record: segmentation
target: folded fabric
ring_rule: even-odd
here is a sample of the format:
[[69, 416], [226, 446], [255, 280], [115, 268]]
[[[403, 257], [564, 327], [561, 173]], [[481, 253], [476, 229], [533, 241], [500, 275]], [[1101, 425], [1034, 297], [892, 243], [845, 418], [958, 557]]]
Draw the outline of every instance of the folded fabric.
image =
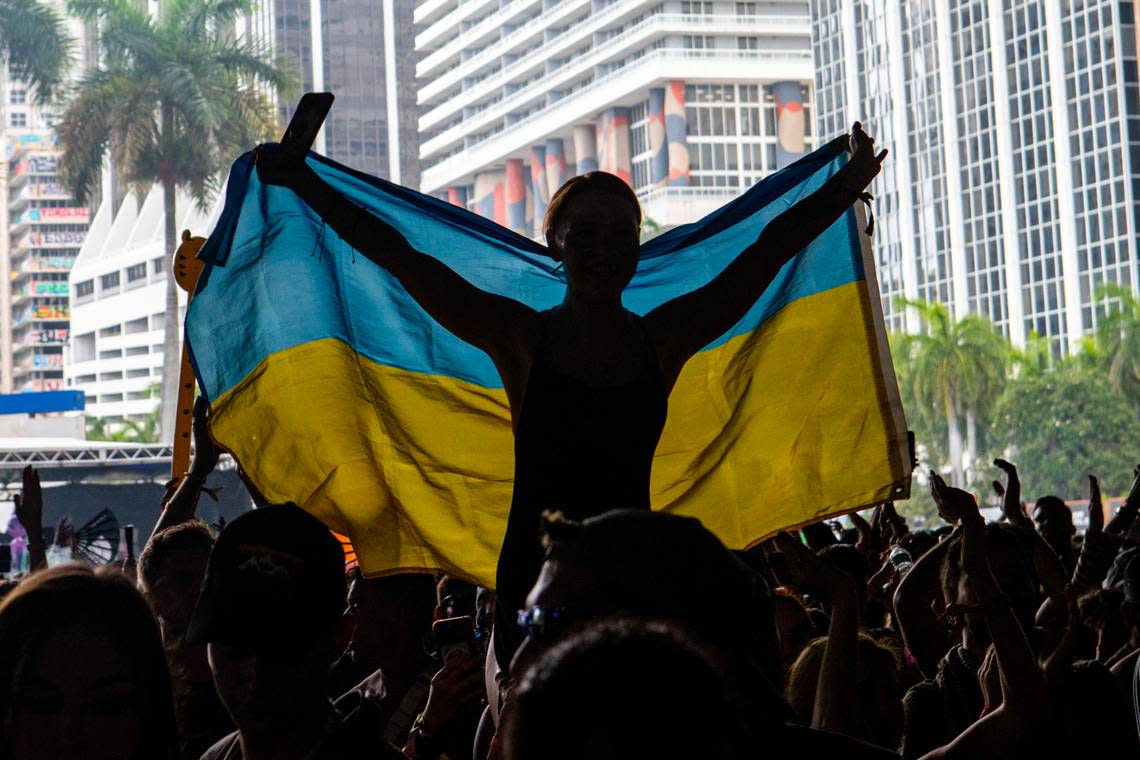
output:
[[[351, 539], [365, 574], [437, 569], [492, 587], [511, 497], [514, 453], [509, 409], [500, 378], [488, 357], [442, 328], [383, 270], [343, 243], [290, 189], [260, 184], [248, 153], [231, 170], [223, 213], [200, 254], [206, 265], [186, 318], [186, 334], [200, 386], [211, 404], [213, 435], [235, 456], [247, 477], [270, 502], [296, 502]], [[790, 262], [740, 323], [690, 359], [671, 394], [668, 420], [655, 456], [651, 489], [654, 508], [698, 517], [731, 548], [746, 548], [774, 532], [909, 494], [909, 455], [902, 411], [888, 354], [870, 249], [854, 207]], [[562, 301], [565, 279], [543, 246], [449, 203], [349, 169], [312, 153], [307, 163], [337, 191], [398, 229], [416, 249], [433, 255], [477, 286], [544, 310]], [[847, 159], [844, 140], [836, 140], [768, 178], [699, 222], [672, 229], [642, 245], [638, 270], [623, 299], [638, 314], [707, 283], [752, 242], [771, 219], [821, 186]]]

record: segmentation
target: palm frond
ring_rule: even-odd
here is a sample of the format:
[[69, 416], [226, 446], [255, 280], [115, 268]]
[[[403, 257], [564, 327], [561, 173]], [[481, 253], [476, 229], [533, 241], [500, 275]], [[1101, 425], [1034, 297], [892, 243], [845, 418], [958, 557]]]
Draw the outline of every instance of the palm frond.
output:
[[202, 37], [209, 33], [211, 29], [227, 28], [242, 16], [254, 8], [253, 0], [172, 0], [165, 14], [164, 25], [188, 35]]
[[79, 83], [74, 95], [65, 105], [56, 132], [63, 153], [60, 163], [62, 181], [79, 202], [86, 202], [99, 183], [105, 154], [111, 140], [113, 119], [117, 101], [129, 92], [132, 80], [128, 72], [119, 68], [90, 71]]
[[42, 103], [50, 102], [56, 94], [69, 68], [74, 46], [61, 15], [57, 11], [38, 0], [0, 0], [0, 51], [6, 52], [8, 65], [12, 76], [28, 83], [33, 89], [35, 98]]

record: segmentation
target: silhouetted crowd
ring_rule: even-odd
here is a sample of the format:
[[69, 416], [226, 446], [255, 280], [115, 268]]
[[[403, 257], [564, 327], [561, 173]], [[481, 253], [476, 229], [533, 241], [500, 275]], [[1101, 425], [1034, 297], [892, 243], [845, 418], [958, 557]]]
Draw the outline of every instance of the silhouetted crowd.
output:
[[28, 526], [33, 572], [6, 584], [0, 610], [0, 705], [3, 758], [411, 758], [415, 759], [881, 757], [1137, 757], [1140, 642], [1140, 483], [1106, 525], [1096, 479], [1090, 479], [1089, 528], [1077, 536], [1069, 507], [1053, 496], [1024, 508], [1016, 467], [1004, 461], [1003, 519], [986, 524], [973, 497], [929, 474], [945, 527], [911, 531], [890, 503], [875, 508], [870, 520], [852, 514], [853, 529], [822, 521], [741, 552], [730, 551], [695, 519], [641, 510], [617, 510], [579, 522], [547, 513], [541, 530], [546, 562], [517, 619], [523, 641], [505, 674], [494, 658], [494, 593], [455, 577], [414, 574], [369, 578], [346, 566], [343, 546], [319, 520], [294, 505], [267, 506], [245, 513], [217, 531], [193, 516], [195, 502], [217, 457], [207, 451], [167, 501], [162, 519], [130, 572], [74, 562], [47, 567], [35, 521], [43, 502], [35, 472], [27, 471], [17, 514]]

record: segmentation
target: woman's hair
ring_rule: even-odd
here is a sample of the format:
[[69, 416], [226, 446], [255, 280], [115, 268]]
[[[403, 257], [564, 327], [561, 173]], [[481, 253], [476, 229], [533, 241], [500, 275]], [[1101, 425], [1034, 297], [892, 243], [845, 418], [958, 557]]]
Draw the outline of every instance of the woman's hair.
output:
[[[861, 711], [861, 729], [855, 736], [891, 750], [898, 746], [903, 729], [902, 692], [898, 679], [900, 656], [894, 650], [865, 634], [859, 634], [856, 677], [859, 698], [853, 708]], [[827, 637], [821, 637], [812, 641], [799, 656], [789, 672], [785, 696], [800, 722], [810, 726], [817, 690], [817, 686], [827, 643]]]
[[550, 201], [544, 218], [543, 233], [548, 245], [553, 245], [553, 236], [561, 218], [565, 214], [570, 200], [587, 192], [612, 195], [628, 202], [636, 215], [635, 226], [640, 227], [642, 220], [641, 208], [636, 195], [629, 184], [615, 175], [601, 171], [593, 171], [572, 177], [558, 189]]
[[[118, 649], [131, 670], [141, 727], [140, 758], [169, 758], [176, 754], [177, 743], [171, 686], [157, 624], [149, 607], [130, 579], [116, 570], [105, 568], [97, 570], [82, 564], [67, 564], [33, 573], [0, 603], [0, 673], [4, 674], [0, 687], [0, 726], [9, 727], [13, 712], [15, 696], [39, 647], [54, 633], [77, 625], [94, 636], [103, 636]], [[0, 738], [0, 757], [7, 755], [9, 736]]]
[[[1000, 572], [994, 567], [995, 579], [1000, 589], [1011, 598], [1015, 613], [1027, 634], [1033, 626], [1034, 615], [1038, 606], [1036, 591], [1038, 587], [1038, 575], [1033, 563], [1033, 534], [1008, 523], [987, 523], [985, 527], [986, 547], [992, 566], [998, 555], [1010, 565]], [[957, 599], [959, 581], [962, 574], [960, 553], [961, 535], [954, 535], [949, 541], [940, 570], [940, 580], [945, 599], [952, 601]]]
[[196, 517], [160, 531], [150, 538], [139, 556], [137, 565], [139, 578], [152, 589], [161, 577], [166, 559], [180, 551], [192, 551], [197, 550], [209, 554], [216, 539], [216, 534], [206, 523]]

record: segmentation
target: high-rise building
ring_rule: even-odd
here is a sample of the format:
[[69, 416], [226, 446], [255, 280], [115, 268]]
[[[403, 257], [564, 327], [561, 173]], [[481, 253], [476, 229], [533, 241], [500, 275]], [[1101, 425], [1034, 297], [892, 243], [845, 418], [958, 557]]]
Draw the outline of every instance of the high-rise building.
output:
[[1033, 333], [1052, 339], [1056, 351], [1071, 350], [1105, 313], [1094, 297], [1098, 284], [1111, 281], [1137, 289], [1140, 263], [1140, 95], [1137, 73], [1138, 3], [1100, 0], [812, 0], [812, 47], [816, 61], [815, 120], [820, 133], [837, 133], [859, 118], [892, 154], [877, 184], [875, 248], [885, 312], [892, 328], [906, 329], [907, 314], [893, 303], [898, 295], [946, 302], [957, 316], [973, 311], [988, 316], [1018, 345]]
[[[36, 93], [28, 84], [12, 76], [5, 65], [0, 62], [0, 392], [58, 390], [63, 388], [63, 351], [69, 335], [69, 301], [68, 272], [75, 259], [88, 226], [89, 210], [75, 203], [60, 182], [58, 168], [60, 153], [53, 134], [56, 114], [52, 107], [37, 102]], [[73, 18], [65, 19], [65, 30], [76, 43], [72, 50], [74, 66], [67, 76], [77, 76], [90, 50], [84, 24]], [[49, 4], [62, 14], [63, 0], [49, 0]]]
[[[0, 310], [0, 344], [3, 390], [8, 392], [58, 390], [63, 388], [63, 349], [68, 339], [70, 313], [68, 275], [88, 226], [88, 208], [76, 205], [58, 181], [58, 153], [50, 130], [5, 129], [2, 138], [6, 171], [0, 178], [6, 206], [7, 226], [0, 249], [0, 291], [6, 295], [7, 305]], [[8, 89], [9, 100], [20, 90]], [[10, 122], [18, 110], [10, 110]]]
[[780, 1], [730, 2], [716, 0], [424, 0], [416, 8], [420, 119], [421, 189], [467, 207], [527, 235], [538, 237], [548, 198], [569, 176], [599, 168], [625, 178], [639, 195], [646, 216], [662, 227], [694, 220], [736, 196], [760, 178], [794, 159], [814, 144], [810, 126], [811, 53], [807, 2]]
[[[294, 63], [300, 76], [302, 91], [332, 91], [337, 99], [317, 139], [316, 150], [354, 169], [413, 187], [419, 183], [416, 122], [413, 0], [262, 0], [259, 13], [242, 22], [251, 35], [262, 36], [268, 28], [275, 51]], [[298, 97], [279, 103], [283, 122], [287, 122], [297, 104]]]

